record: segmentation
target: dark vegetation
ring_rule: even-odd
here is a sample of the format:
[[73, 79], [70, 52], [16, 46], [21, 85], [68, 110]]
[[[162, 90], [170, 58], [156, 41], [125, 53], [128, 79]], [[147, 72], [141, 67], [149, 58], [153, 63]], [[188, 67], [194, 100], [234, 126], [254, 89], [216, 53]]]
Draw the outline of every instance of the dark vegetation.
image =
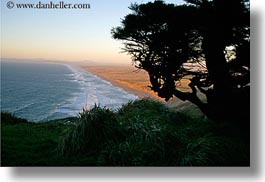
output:
[[[186, 5], [181, 5], [167, 4], [162, 1], [158, 0], [144, 4], [132, 4], [130, 8], [132, 12], [124, 17], [120, 26], [112, 29], [113, 38], [123, 41], [124, 45], [123, 50], [131, 55], [133, 63], [137, 68], [146, 70], [149, 74], [151, 86], [150, 86], [153, 91], [158, 93], [158, 96], [167, 100], [174, 96], [184, 101], [187, 100], [198, 106], [204, 114], [213, 119], [228, 119], [249, 125], [250, 113], [250, 18], [249, 0], [186, 0]], [[179, 82], [184, 79], [189, 79], [190, 92], [184, 92], [179, 89]], [[204, 101], [198, 96], [198, 92], [204, 94], [207, 99]]]
[[126, 104], [120, 109], [114, 112], [106, 108], [95, 107], [89, 111], [84, 110], [78, 118], [70, 118], [42, 123], [30, 123], [10, 115], [6, 113], [2, 113], [2, 123], [1, 130], [2, 134], [1, 143], [2, 141], [1, 164], [4, 166], [248, 166], [250, 161], [249, 156], [249, 139], [248, 132], [244, 132], [244, 128], [237, 127], [229, 122], [217, 123], [200, 116], [198, 118], [194, 112], [192, 118], [183, 111], [179, 112], [174, 110], [170, 110], [161, 103], [149, 100], [140, 100]]

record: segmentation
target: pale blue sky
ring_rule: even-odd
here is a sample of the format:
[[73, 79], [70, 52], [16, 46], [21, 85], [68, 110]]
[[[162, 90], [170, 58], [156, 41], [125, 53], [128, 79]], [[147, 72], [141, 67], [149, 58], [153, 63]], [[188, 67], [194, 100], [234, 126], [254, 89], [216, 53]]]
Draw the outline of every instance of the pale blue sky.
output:
[[[121, 52], [122, 43], [113, 39], [112, 40], [110, 32], [111, 28], [119, 25], [122, 18], [131, 11], [128, 8], [132, 2], [143, 3], [149, 2], [149, 0], [65, 0], [64, 3], [90, 3], [91, 9], [66, 9], [62, 10], [58, 9], [47, 10], [37, 9], [8, 9], [5, 4], [10, 0], [1, 0], [1, 15], [2, 39], [1, 43], [2, 57], [4, 58], [41, 59], [58, 60], [75, 61], [90, 60], [98, 62], [117, 62], [130, 63], [130, 57]], [[38, 3], [40, 0], [13, 0], [14, 3]], [[182, 4], [183, 0], [165, 0], [166, 3]], [[58, 3], [60, 0], [53, 0], [54, 3]], [[51, 1], [49, 0], [43, 0], [43, 3]]]

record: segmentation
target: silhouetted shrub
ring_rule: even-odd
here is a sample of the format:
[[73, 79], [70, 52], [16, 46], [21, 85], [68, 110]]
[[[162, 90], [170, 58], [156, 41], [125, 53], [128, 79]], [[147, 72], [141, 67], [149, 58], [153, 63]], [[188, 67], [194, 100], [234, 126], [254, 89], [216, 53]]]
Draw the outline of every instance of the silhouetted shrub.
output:
[[26, 123], [29, 122], [25, 119], [16, 117], [16, 116], [10, 113], [6, 112], [1, 112], [1, 124], [13, 124]]

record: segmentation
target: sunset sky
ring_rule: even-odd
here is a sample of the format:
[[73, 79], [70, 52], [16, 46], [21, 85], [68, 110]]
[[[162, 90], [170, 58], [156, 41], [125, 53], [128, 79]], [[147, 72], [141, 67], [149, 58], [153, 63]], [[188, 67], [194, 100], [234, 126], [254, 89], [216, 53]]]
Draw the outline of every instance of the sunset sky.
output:
[[[1, 0], [2, 39], [1, 44], [2, 58], [31, 59], [66, 60], [67, 61], [78, 61], [89, 60], [99, 62], [117, 62], [130, 63], [130, 57], [121, 51], [122, 43], [111, 38], [110, 32], [111, 28], [119, 25], [122, 18], [131, 11], [128, 8], [132, 2], [143, 3], [149, 2], [149, 0], [65, 0], [64, 3], [88, 3], [92, 7], [88, 9], [16, 9], [18, 8], [8, 9], [6, 3], [10, 0]], [[40, 0], [13, 0], [14, 3], [38, 3]], [[165, 0], [166, 3], [182, 4], [183, 0]], [[53, 0], [52, 3], [57, 3], [61, 0]], [[46, 3], [51, 1], [44, 0], [40, 2]]]

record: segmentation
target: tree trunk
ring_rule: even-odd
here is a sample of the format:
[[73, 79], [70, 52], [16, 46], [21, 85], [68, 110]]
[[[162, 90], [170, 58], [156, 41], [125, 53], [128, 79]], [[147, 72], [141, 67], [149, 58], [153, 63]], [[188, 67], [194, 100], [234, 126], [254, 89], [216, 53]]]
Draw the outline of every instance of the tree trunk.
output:
[[208, 32], [203, 41], [203, 49], [205, 53], [206, 64], [208, 71], [210, 80], [212, 80], [213, 84], [213, 89], [207, 93], [207, 104], [206, 108], [207, 116], [211, 118], [222, 119], [240, 120], [242, 121], [249, 122], [249, 118], [250, 112], [249, 110], [250, 98], [249, 99], [250, 92], [249, 88], [233, 88], [232, 84], [232, 80], [227, 64], [224, 53], [225, 46], [224, 42], [225, 38], [222, 33], [224, 30], [221, 29], [221, 27], [215, 27]]

